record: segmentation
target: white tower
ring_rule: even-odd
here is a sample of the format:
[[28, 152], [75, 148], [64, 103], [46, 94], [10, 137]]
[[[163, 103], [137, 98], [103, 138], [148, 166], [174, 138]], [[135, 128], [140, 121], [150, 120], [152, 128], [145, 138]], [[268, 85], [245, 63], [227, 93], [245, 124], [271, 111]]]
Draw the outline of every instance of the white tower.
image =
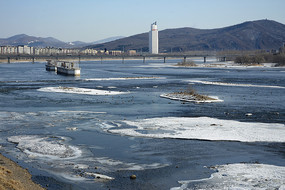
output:
[[154, 54], [158, 54], [158, 31], [157, 24], [155, 21], [152, 25], [151, 23], [151, 29], [149, 33], [149, 53]]

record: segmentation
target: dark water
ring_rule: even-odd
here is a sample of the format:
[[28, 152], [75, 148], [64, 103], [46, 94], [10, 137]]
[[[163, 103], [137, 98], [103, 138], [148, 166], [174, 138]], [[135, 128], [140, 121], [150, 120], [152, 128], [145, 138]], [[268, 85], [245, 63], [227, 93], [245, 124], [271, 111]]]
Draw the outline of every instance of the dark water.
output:
[[[111, 124], [115, 121], [130, 121], [139, 119], [171, 117], [207, 117], [228, 120], [235, 120], [243, 122], [256, 122], [285, 124], [285, 68], [185, 68], [171, 67], [179, 60], [173, 60], [168, 63], [164, 64], [159, 60], [150, 60], [144, 65], [141, 60], [126, 60], [124, 64], [120, 61], [88, 61], [80, 63], [81, 71], [81, 77], [62, 76], [45, 70], [43, 63], [26, 63], [0, 64], [0, 137], [1, 153], [16, 161], [31, 172], [34, 180], [49, 189], [167, 189], [180, 186], [177, 181], [207, 178], [214, 172], [203, 166], [220, 165], [230, 163], [260, 163], [281, 166], [285, 166], [285, 143], [215, 141], [143, 138], [124, 136], [108, 133], [105, 129], [104, 123]], [[208, 85], [200, 83], [190, 84], [197, 92], [218, 97], [225, 101], [217, 103], [203, 104], [188, 103], [161, 98], [159, 94], [182, 91], [189, 87], [189, 80], [210, 81], [226, 83], [277, 86], [282, 88]], [[59, 87], [59, 86], [127, 92], [127, 94], [102, 96], [66, 93], [44, 92], [38, 90], [47, 87]], [[115, 178], [112, 180], [96, 179], [85, 172], [101, 174]], [[123, 78], [131, 76], [135, 79], [123, 80], [86, 80], [104, 78]], [[129, 180], [132, 174], [137, 176], [137, 180]], [[247, 113], [252, 113], [251, 117], [244, 116]]]

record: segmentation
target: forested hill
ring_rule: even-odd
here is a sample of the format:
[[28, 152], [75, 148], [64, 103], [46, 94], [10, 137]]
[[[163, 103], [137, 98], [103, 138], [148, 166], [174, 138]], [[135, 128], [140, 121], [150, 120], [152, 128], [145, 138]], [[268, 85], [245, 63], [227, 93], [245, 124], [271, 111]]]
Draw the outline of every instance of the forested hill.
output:
[[[198, 29], [186, 27], [184, 28], [168, 29], [159, 31], [159, 50], [161, 53], [166, 52], [174, 52], [200, 50], [243, 50], [266, 49], [266, 50], [277, 49], [282, 46], [282, 43], [285, 42], [285, 25], [271, 20], [259, 20], [257, 21], [251, 21], [227, 27], [215, 29]], [[138, 51], [148, 51], [148, 32], [139, 34], [106, 43], [88, 46], [91, 48], [113, 50], [125, 50], [134, 49]]]

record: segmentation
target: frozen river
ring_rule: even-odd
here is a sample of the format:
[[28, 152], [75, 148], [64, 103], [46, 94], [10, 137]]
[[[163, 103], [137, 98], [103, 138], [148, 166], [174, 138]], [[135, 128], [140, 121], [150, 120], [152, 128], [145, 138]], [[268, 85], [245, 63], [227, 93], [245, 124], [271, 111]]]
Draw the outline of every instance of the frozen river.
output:
[[[285, 68], [257, 67], [199, 67], [189, 68], [172, 66], [181, 60], [168, 60], [168, 64], [160, 60], [149, 60], [143, 64], [141, 60], [109, 61], [81, 61], [81, 77], [71, 77], [58, 75], [45, 71], [44, 63], [24, 63], [0, 64], [0, 152], [15, 161], [30, 171], [34, 181], [49, 189], [198, 189], [221, 189], [225, 188], [258, 189], [285, 188]], [[222, 101], [211, 103], [200, 103], [186, 102], [161, 98], [161, 94], [183, 91], [190, 87], [202, 94], [218, 97]], [[133, 180], [129, 177], [134, 174], [137, 178]]]

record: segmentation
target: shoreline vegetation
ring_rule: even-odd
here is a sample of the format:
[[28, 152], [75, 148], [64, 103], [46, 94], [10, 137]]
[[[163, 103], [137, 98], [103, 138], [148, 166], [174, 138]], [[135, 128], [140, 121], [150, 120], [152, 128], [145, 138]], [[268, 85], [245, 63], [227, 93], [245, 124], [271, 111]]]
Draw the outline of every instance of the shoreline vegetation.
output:
[[284, 67], [285, 65], [285, 54], [277, 54], [263, 53], [259, 53], [261, 54], [251, 55], [247, 55], [249, 54], [242, 55], [235, 57], [234, 62], [238, 64], [250, 66], [256, 66], [260, 65], [264, 63], [276, 63], [275, 66], [276, 67]]
[[190, 61], [186, 61], [178, 62], [175, 66], [192, 67], [196, 67], [198, 66], [194, 63], [195, 62], [191, 60]]
[[45, 190], [38, 184], [34, 183], [31, 179], [31, 174], [25, 169], [24, 169], [20, 166], [11, 160], [7, 158], [0, 153], [0, 189], [5, 189], [10, 190], [8, 189], [15, 190]]

